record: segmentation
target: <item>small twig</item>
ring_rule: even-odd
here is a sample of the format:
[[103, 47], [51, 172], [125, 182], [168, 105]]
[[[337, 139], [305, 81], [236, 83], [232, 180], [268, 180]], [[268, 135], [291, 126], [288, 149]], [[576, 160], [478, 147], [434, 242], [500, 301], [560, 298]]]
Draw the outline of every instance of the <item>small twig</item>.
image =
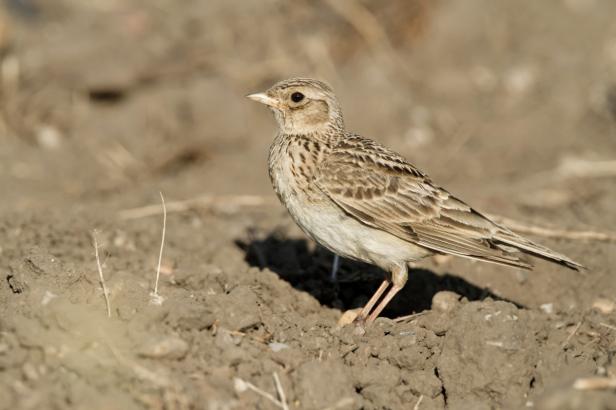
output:
[[530, 178], [525, 179], [525, 186], [532, 185], [546, 185], [569, 180], [575, 178], [583, 179], [584, 178], [603, 178], [616, 176], [616, 160], [598, 160], [598, 161], [572, 157], [565, 157], [560, 159], [558, 166], [556, 168], [538, 173]]
[[590, 178], [611, 177], [616, 176], [616, 160], [602, 160], [597, 161], [571, 157], [566, 157], [561, 159], [560, 163], [556, 170], [557, 175], [563, 178], [573, 177], [584, 178]]
[[596, 343], [601, 339], [598, 337], [596, 337], [583, 345], [581, 350], [583, 350], [585, 349], [592, 344]]
[[333, 405], [323, 409], [324, 410], [336, 410], [346, 408], [351, 408], [355, 405], [355, 401], [353, 398], [349, 397], [344, 397], [334, 404]]
[[268, 344], [269, 340], [270, 340], [271, 336], [267, 337], [261, 337], [254, 335], [248, 334], [244, 332], [237, 330], [230, 330], [222, 328], [218, 328], [227, 331], [230, 335], [242, 337], [247, 337], [257, 342], [264, 344]]
[[163, 223], [161, 243], [158, 262], [155, 287], [154, 292], [157, 296], [158, 292], [158, 287], [160, 271], [162, 262], [162, 258], [166, 231], [166, 224], [167, 214], [166, 207], [163, 194], [159, 192], [161, 198], [163, 213]]
[[[218, 207], [228, 209], [234, 207], [249, 207], [262, 206], [272, 202], [270, 198], [264, 196], [252, 195], [223, 195], [219, 196], [211, 195], [205, 195], [195, 198], [186, 200], [170, 202], [167, 205], [167, 212], [184, 212], [196, 208], [207, 208]], [[134, 219], [157, 215], [161, 213], [160, 205], [148, 205], [141, 207], [120, 211], [118, 216], [122, 219]]]
[[420, 312], [412, 314], [399, 317], [393, 319], [393, 321], [397, 323], [409, 320], [423, 315], [429, 312], [427, 311], [424, 311]]
[[[347, 357], [345, 356], [357, 350], [359, 346], [357, 344], [353, 344], [349, 346], [348, 346], [344, 349], [342, 351], [340, 355], [343, 358]], [[321, 361], [322, 357], [322, 350], [320, 350], [319, 357], [319, 361]]]
[[583, 320], [579, 321], [575, 327], [566, 339], [561, 346], [561, 348], [564, 348], [569, 342], [572, 338], [577, 332], [581, 326], [584, 320], [582, 319]]
[[106, 304], [107, 312], [108, 317], [111, 317], [111, 308], [109, 299], [108, 290], [106, 286], [104, 278], [98, 250], [99, 249], [95, 231], [93, 231], [92, 236], [94, 244], [96, 261], [99, 275], [99, 279], [101, 284]]
[[612, 330], [616, 331], [616, 326], [610, 325], [606, 323], [602, 322], [600, 322], [599, 325], [607, 328], [611, 330]]
[[163, 222], [162, 235], [159, 256], [156, 274], [156, 278], [155, 283], [154, 290], [152, 295], [154, 303], [161, 304], [163, 300], [161, 296], [158, 293], [158, 287], [163, 254], [165, 238], [166, 230], [166, 224], [167, 214], [165, 202], [162, 192], [159, 192], [161, 198], [163, 214]]
[[414, 404], [413, 410], [418, 410], [421, 403], [423, 400], [424, 396], [422, 393], [418, 399], [418, 400], [415, 405]]
[[616, 242], [616, 234], [593, 231], [580, 231], [556, 229], [536, 226], [527, 224], [508, 218], [496, 215], [486, 215], [491, 219], [519, 233], [532, 234], [543, 237], [564, 239], [577, 240], [587, 240], [607, 242]]
[[284, 409], [283, 403], [278, 400], [270, 394], [257, 387], [251, 383], [240, 378], [234, 378], [234, 386], [235, 390], [239, 393], [243, 392], [247, 390], [251, 390], [275, 404], [277, 406]]
[[289, 410], [289, 409], [284, 391], [280, 380], [278, 375], [275, 371], [273, 374], [276, 386], [276, 387], [280, 401], [283, 410]]
[[616, 378], [596, 377], [590, 377], [586, 378], [580, 378], [576, 379], [572, 387], [577, 390], [597, 390], [616, 389]]

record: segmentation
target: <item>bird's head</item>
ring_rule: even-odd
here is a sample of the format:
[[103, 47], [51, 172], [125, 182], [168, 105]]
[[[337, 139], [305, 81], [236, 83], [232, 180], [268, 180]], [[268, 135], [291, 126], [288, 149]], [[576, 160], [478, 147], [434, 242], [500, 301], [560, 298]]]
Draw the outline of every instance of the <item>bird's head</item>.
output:
[[322, 81], [306, 78], [295, 78], [279, 82], [266, 91], [249, 95], [246, 97], [269, 106], [272, 110], [281, 131], [288, 134], [304, 134], [332, 130], [340, 130], [344, 129], [342, 114], [337, 100], [331, 87]]

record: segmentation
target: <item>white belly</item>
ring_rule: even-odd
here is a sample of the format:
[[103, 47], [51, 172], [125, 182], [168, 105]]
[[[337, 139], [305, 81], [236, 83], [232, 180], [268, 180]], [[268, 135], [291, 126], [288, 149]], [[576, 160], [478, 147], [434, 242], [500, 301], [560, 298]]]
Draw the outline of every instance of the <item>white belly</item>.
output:
[[307, 204], [296, 197], [289, 197], [285, 204], [295, 221], [303, 231], [321, 245], [341, 256], [352, 259], [374, 264], [388, 271], [392, 266], [415, 261], [430, 255], [430, 251], [412, 244], [386, 232], [365, 225], [345, 214], [332, 203], [328, 203], [324, 206]]

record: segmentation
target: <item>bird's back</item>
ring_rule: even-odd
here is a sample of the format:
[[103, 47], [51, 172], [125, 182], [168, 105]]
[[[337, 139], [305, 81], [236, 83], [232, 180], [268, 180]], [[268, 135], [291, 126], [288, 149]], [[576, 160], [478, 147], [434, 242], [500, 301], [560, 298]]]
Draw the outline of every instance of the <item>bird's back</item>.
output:
[[328, 197], [349, 215], [364, 224], [390, 233], [414, 245], [418, 245], [437, 253], [444, 253], [496, 263], [525, 268], [533, 266], [517, 257], [520, 251], [555, 262], [576, 270], [582, 266], [565, 256], [533, 242], [497, 224], [431, 181], [427, 175], [398, 154], [372, 140], [353, 134], [347, 134], [333, 149], [319, 168], [316, 184]]

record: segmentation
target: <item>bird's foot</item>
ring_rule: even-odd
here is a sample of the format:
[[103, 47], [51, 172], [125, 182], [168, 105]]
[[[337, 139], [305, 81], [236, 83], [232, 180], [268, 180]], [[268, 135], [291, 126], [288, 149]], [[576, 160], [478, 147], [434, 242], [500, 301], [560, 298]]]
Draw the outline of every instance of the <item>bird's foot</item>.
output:
[[366, 332], [366, 326], [369, 324], [366, 318], [360, 315], [362, 309], [358, 308], [356, 309], [351, 309], [344, 312], [338, 321], [338, 327], [343, 327], [351, 324], [355, 325], [355, 329], [353, 331], [354, 334], [360, 336], [364, 335]]
[[340, 318], [337, 323], [338, 327], [343, 327], [357, 321], [357, 320], [362, 309], [358, 308], [356, 309], [351, 309], [344, 312]]

